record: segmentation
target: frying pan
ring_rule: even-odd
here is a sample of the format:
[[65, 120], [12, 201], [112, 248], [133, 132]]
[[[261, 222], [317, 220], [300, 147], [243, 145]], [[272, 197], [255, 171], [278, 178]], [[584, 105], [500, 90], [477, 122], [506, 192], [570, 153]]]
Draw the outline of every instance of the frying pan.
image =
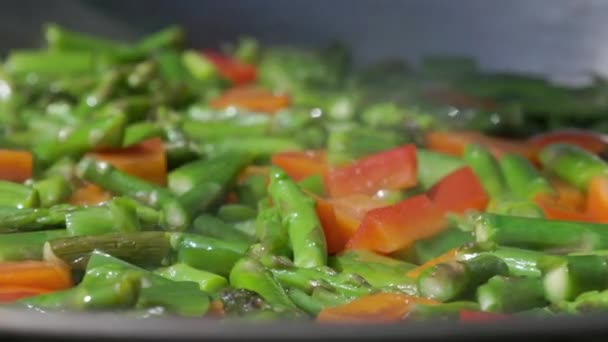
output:
[[[194, 47], [217, 47], [244, 34], [256, 37], [264, 44], [312, 47], [337, 39], [351, 46], [356, 63], [366, 64], [384, 57], [403, 58], [415, 64], [422, 56], [437, 54], [474, 56], [484, 69], [538, 74], [560, 83], [580, 84], [588, 81], [596, 74], [608, 74], [608, 49], [605, 41], [608, 31], [608, 1], [540, 0], [467, 0], [453, 1], [431, 0], [255, 0], [213, 1], [209, 0], [149, 1], [89, 0], [5, 1], [0, 2], [0, 57], [11, 48], [35, 47], [40, 44], [40, 28], [44, 23], [53, 21], [74, 29], [129, 40], [169, 24], [181, 24], [188, 33], [188, 44]], [[539, 319], [515, 319], [504, 322], [477, 324], [462, 324], [450, 322], [425, 322], [380, 326], [360, 325], [350, 326], [320, 325], [309, 322], [278, 322], [256, 323], [168, 318], [139, 319], [104, 313], [46, 313], [0, 308], [0, 341], [69, 341], [122, 340], [139, 341], [170, 340], [174, 341], [243, 339], [262, 340], [388, 339], [432, 341], [511, 340], [608, 341], [608, 315]]]

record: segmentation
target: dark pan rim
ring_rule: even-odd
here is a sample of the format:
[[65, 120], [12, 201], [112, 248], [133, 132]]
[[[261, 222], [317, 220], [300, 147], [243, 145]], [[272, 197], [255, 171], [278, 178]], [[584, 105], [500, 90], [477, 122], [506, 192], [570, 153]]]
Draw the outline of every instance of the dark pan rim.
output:
[[113, 313], [45, 313], [7, 308], [0, 308], [0, 341], [7, 338], [68, 339], [93, 339], [161, 340], [184, 341], [210, 339], [234, 339], [245, 338], [249, 340], [290, 339], [372, 339], [385, 338], [405, 340], [424, 340], [444, 341], [448, 336], [450, 340], [480, 339], [499, 340], [521, 338], [525, 340], [536, 337], [549, 338], [553, 340], [575, 337], [577, 341], [589, 337], [608, 336], [608, 315], [563, 316], [540, 319], [530, 318], [520, 318], [497, 322], [475, 323], [464, 323], [440, 321], [415, 322], [385, 325], [334, 325], [292, 321], [266, 322], [219, 321], [208, 319], [194, 319], [171, 317], [139, 319]]

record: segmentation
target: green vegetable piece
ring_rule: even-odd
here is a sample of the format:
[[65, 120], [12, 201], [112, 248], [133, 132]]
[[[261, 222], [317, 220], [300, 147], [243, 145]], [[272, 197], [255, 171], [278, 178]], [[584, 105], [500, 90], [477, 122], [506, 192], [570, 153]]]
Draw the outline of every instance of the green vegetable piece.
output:
[[291, 256], [291, 249], [289, 245], [289, 236], [286, 228], [282, 223], [279, 209], [271, 206], [269, 200], [267, 199], [259, 202], [258, 211], [258, 215], [256, 221], [256, 237], [264, 251], [272, 255]]
[[44, 243], [48, 241], [66, 236], [67, 232], [62, 229], [58, 230], [49, 230], [32, 232], [8, 234], [4, 234], [0, 240], [0, 261], [11, 261], [34, 260], [42, 260]]
[[235, 264], [230, 273], [230, 284], [235, 287], [252, 291], [258, 293], [265, 301], [274, 306], [289, 308], [297, 308], [289, 298], [284, 289], [276, 282], [271, 274], [258, 262], [250, 258], [243, 258]]
[[536, 170], [532, 164], [521, 156], [513, 154], [508, 154], [501, 157], [499, 161], [500, 168], [504, 176], [509, 189], [516, 195], [524, 199], [531, 199], [540, 194], [551, 194], [555, 192], [546, 179]]
[[154, 272], [168, 279], [175, 281], [188, 281], [197, 283], [202, 291], [209, 293], [215, 293], [229, 285], [226, 278], [216, 274], [194, 268], [185, 264], [178, 263], [171, 266], [158, 269]]
[[48, 241], [45, 245], [45, 259], [53, 260], [59, 258], [75, 269], [84, 269], [92, 253], [96, 251], [100, 251], [125, 260], [134, 264], [144, 266], [160, 266], [166, 264], [170, 256], [171, 250], [170, 235], [163, 232], [138, 232], [134, 233], [111, 233], [99, 235], [90, 235], [59, 238]]
[[283, 222], [287, 228], [293, 251], [295, 265], [299, 267], [316, 267], [325, 265], [327, 260], [327, 249], [324, 234], [319, 220], [316, 214], [314, 201], [300, 190], [295, 182], [291, 180], [285, 172], [277, 167], [271, 168], [269, 192], [275, 205], [279, 208], [281, 217]]
[[0, 181], [0, 193], [2, 194], [0, 197], [0, 206], [7, 207], [12, 207], [20, 209], [25, 208], [37, 208], [40, 204], [40, 199], [38, 191], [27, 186], [17, 183], [6, 181]]
[[608, 164], [598, 156], [573, 145], [558, 143], [546, 146], [539, 152], [539, 158], [544, 168], [555, 174], [569, 183], [586, 192], [588, 183], [593, 177], [601, 175], [608, 175]]
[[226, 241], [204, 236], [189, 234], [183, 234], [179, 240], [175, 245], [178, 253], [177, 258], [178, 262], [186, 264], [195, 268], [218, 274], [222, 276], [228, 276], [235, 262], [242, 258], [250, 245], [242, 241]]
[[504, 276], [508, 275], [508, 267], [504, 261], [497, 257], [489, 254], [487, 255], [481, 255], [474, 258], [462, 261], [457, 261], [442, 263], [427, 269], [420, 274], [418, 278], [418, 291], [425, 297], [442, 301], [447, 301], [461, 298], [473, 295], [476, 288], [490, 279], [495, 276], [500, 275]]
[[162, 223], [165, 228], [172, 231], [178, 231], [186, 229], [190, 221], [190, 217], [180, 202], [166, 189], [125, 173], [117, 169], [105, 162], [96, 161], [95, 159], [87, 157], [82, 160], [78, 165], [77, 172], [80, 177], [101, 187], [115, 194], [129, 196], [141, 202], [154, 208], [162, 210]]
[[122, 143], [124, 131], [126, 124], [126, 118], [121, 115], [115, 115], [110, 117], [96, 120], [84, 124], [69, 131], [64, 131], [51, 141], [40, 144], [34, 147], [34, 153], [40, 162], [47, 165], [52, 163], [65, 156], [77, 158], [86, 152], [94, 149], [116, 147], [120, 147]]
[[480, 306], [481, 310], [492, 312], [511, 313], [530, 309], [546, 305], [542, 283], [540, 279], [536, 278], [514, 277], [495, 276], [489, 280], [486, 284], [480, 286], [477, 290], [477, 300]]
[[192, 50], [187, 50], [182, 55], [182, 62], [186, 68], [187, 68], [191, 75], [198, 79], [203, 81], [212, 79], [217, 76], [217, 72], [215, 67], [212, 62], [207, 59], [199, 52]]
[[608, 285], [608, 264], [605, 257], [594, 255], [581, 255], [577, 256], [560, 257], [556, 256], [542, 258], [540, 262], [540, 267], [543, 272], [543, 284], [547, 300], [553, 303], [573, 300], [582, 293], [593, 290], [600, 290], [605, 289]]
[[208, 214], [202, 214], [194, 220], [191, 230], [192, 232], [221, 240], [230, 242], [235, 241], [246, 243], [250, 242], [251, 239], [245, 234], [218, 218]]
[[569, 221], [547, 220], [536, 218], [509, 216], [485, 213], [476, 216], [474, 221], [476, 241], [480, 243], [491, 242], [501, 245], [543, 250], [551, 250], [571, 252], [584, 252], [608, 247], [608, 232], [606, 224], [597, 224]]
[[70, 184], [63, 176], [57, 175], [33, 183], [32, 186], [38, 193], [41, 207], [50, 207], [66, 201], [72, 195], [72, 189]]
[[489, 151], [481, 145], [474, 144], [470, 144], [466, 146], [463, 157], [466, 162], [472, 169], [481, 182], [485, 190], [492, 199], [501, 197], [506, 192], [506, 186], [504, 177], [498, 163]]

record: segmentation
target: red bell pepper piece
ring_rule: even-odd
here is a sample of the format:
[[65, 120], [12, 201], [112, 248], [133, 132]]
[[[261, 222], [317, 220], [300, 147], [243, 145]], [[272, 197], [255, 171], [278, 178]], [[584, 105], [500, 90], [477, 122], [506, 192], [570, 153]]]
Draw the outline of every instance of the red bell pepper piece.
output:
[[328, 171], [325, 184], [331, 197], [338, 197], [356, 194], [374, 195], [377, 191], [384, 189], [405, 189], [414, 186], [417, 181], [417, 168], [416, 149], [414, 145], [406, 145], [375, 154], [361, 159], [350, 165], [340, 167], [332, 168]]
[[236, 86], [243, 85], [255, 81], [257, 77], [257, 71], [255, 66], [241, 62], [235, 59], [212, 50], [205, 50], [202, 52], [205, 57], [208, 60], [214, 65], [221, 77], [230, 81]]
[[16, 182], [22, 182], [32, 177], [33, 167], [33, 157], [31, 153], [27, 151], [14, 150], [0, 149], [0, 180], [4, 180]]
[[405, 276], [415, 279], [425, 270], [439, 264], [455, 260], [458, 254], [458, 248], [453, 248], [442, 254], [434, 258], [429, 260], [415, 268], [407, 272]]
[[53, 291], [48, 289], [34, 287], [20, 286], [2, 286], [0, 289], [0, 303], [7, 303], [11, 302], [25, 298], [39, 295], [47, 293]]
[[324, 176], [327, 168], [326, 164], [325, 151], [305, 151], [303, 152], [295, 151], [293, 152], [281, 152], [273, 155], [271, 160], [272, 164], [282, 168], [295, 182], [314, 175]]
[[608, 178], [602, 177], [594, 177], [590, 182], [588, 187], [587, 194], [586, 213], [598, 222], [608, 222]]
[[575, 145], [590, 152], [597, 154], [606, 150], [608, 146], [608, 136], [599, 133], [578, 129], [563, 129], [555, 131], [539, 134], [528, 139], [528, 144], [538, 150], [542, 149], [545, 146], [556, 143], [566, 143]]
[[463, 167], [449, 174], [442, 179], [428, 191], [429, 198], [442, 210], [446, 212], [452, 212], [461, 214], [471, 209], [480, 210], [485, 209], [489, 199], [482, 185], [470, 167]]
[[347, 244], [346, 249], [365, 249], [383, 253], [391, 253], [408, 246], [415, 241], [433, 236], [444, 229], [447, 223], [442, 210], [431, 201], [427, 195], [418, 195], [404, 200], [396, 204], [371, 210], [365, 215], [357, 231]]
[[425, 141], [429, 149], [444, 153], [461, 157], [463, 155], [465, 148], [468, 144], [475, 143], [488, 148], [493, 155], [498, 158], [504, 154], [509, 153], [515, 153], [523, 156], [532, 161], [536, 160], [536, 154], [535, 150], [530, 148], [521, 142], [500, 138], [487, 136], [477, 132], [459, 132], [451, 131], [449, 132], [435, 131], [426, 134]]
[[120, 170], [124, 172], [152, 183], [162, 185], [166, 185], [167, 169], [167, 164], [163, 141], [159, 138], [152, 138], [126, 148], [112, 149], [88, 153], [96, 159], [107, 162]]
[[329, 255], [341, 252], [350, 238], [354, 235], [361, 221], [367, 212], [387, 205], [383, 201], [362, 195], [354, 195], [346, 197], [331, 199], [324, 199], [311, 195], [316, 201], [316, 211], [324, 230]]
[[509, 316], [504, 314], [488, 312], [475, 311], [461, 310], [459, 314], [459, 318], [461, 322], [492, 322], [502, 320], [509, 318]]
[[400, 321], [406, 318], [410, 311], [411, 306], [415, 304], [432, 305], [438, 304], [438, 302], [427, 298], [411, 296], [403, 294], [389, 293], [378, 293], [358, 298], [349, 303], [335, 307], [326, 308], [321, 311], [317, 317], [317, 321], [327, 323], [388, 323]]
[[241, 87], [243, 86], [229, 89], [217, 98], [210, 101], [209, 105], [213, 108], [220, 109], [224, 109], [232, 106], [243, 109], [256, 112], [272, 114], [282, 109], [286, 108], [289, 104], [289, 97], [285, 95], [278, 95], [262, 88], [249, 86]]
[[545, 218], [555, 220], [577, 221], [582, 222], [592, 222], [596, 219], [591, 215], [572, 207], [566, 203], [561, 201], [559, 197], [544, 194], [540, 194], [533, 199], [535, 203], [543, 212]]

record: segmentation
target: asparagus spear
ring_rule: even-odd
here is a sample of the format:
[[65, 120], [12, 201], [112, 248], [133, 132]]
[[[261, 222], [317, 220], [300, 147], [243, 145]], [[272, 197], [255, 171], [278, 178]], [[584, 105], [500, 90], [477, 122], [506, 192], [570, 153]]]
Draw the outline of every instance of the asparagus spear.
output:
[[544, 168], [584, 191], [587, 189], [587, 185], [592, 178], [599, 175], [608, 175], [608, 164], [598, 156], [573, 145], [559, 143], [549, 145], [542, 149], [539, 154], [539, 158]]
[[124, 198], [116, 197], [103, 206], [82, 208], [66, 215], [66, 230], [70, 236], [83, 235], [95, 235], [113, 232], [138, 232], [141, 228], [137, 215], [136, 208], [131, 202]]
[[126, 120], [123, 115], [115, 115], [109, 117], [96, 120], [82, 125], [71, 130], [63, 130], [54, 140], [40, 144], [34, 147], [34, 152], [40, 162], [47, 165], [65, 156], [74, 157], [78, 157], [90, 150], [98, 148], [121, 147]]
[[210, 155], [215, 155], [230, 152], [234, 152], [247, 154], [256, 158], [261, 158], [268, 157], [276, 153], [287, 151], [298, 151], [303, 149], [302, 145], [291, 138], [283, 137], [263, 136], [265, 137], [243, 137], [239, 139], [226, 139], [207, 143], [203, 145], [203, 150]]
[[153, 52], [165, 49], [180, 47], [183, 42], [184, 38], [184, 34], [183, 30], [179, 27], [175, 26], [169, 26], [159, 31], [149, 35], [143, 39], [136, 45], [136, 49], [143, 52], [147, 54]]
[[313, 268], [301, 268], [296, 266], [287, 259], [283, 257], [278, 257], [263, 255], [259, 259], [262, 264], [269, 270], [277, 281], [283, 286], [287, 288], [297, 288], [307, 293], [311, 293], [318, 287], [325, 288], [341, 296], [348, 298], [353, 298], [372, 293], [376, 290], [364, 279], [360, 276], [356, 274], [343, 273], [339, 274], [327, 267]]
[[477, 300], [480, 306], [483, 311], [510, 313], [534, 308], [542, 306], [546, 303], [543, 290], [542, 281], [537, 278], [513, 277], [495, 276], [489, 280], [486, 284], [480, 286], [477, 290]]
[[231, 223], [236, 223], [249, 220], [256, 218], [257, 214], [256, 210], [248, 206], [241, 204], [235, 203], [237, 204], [225, 204], [220, 207], [217, 212], [218, 217], [226, 222]]
[[173, 243], [174, 247], [177, 251], [177, 260], [190, 266], [224, 276], [228, 275], [235, 262], [242, 258], [249, 246], [248, 242], [238, 241], [226, 241], [204, 236], [200, 236], [191, 234], [183, 234]]
[[171, 190], [178, 194], [183, 194], [193, 189], [196, 184], [204, 182], [213, 182], [222, 185], [227, 184], [233, 180], [241, 169], [248, 164], [251, 160], [247, 155], [239, 153], [226, 153], [209, 158], [192, 162], [178, 168], [169, 173], [168, 178], [168, 185]]
[[245, 234], [236, 229], [232, 226], [217, 218], [208, 214], [203, 214], [196, 218], [193, 223], [191, 230], [195, 233], [200, 234], [221, 240], [231, 242], [236, 241], [246, 243], [250, 242], [250, 238]]
[[564, 301], [557, 303], [556, 307], [561, 311], [572, 314], [603, 312], [608, 308], [608, 290], [604, 290], [602, 291], [592, 291], [586, 292], [580, 295], [573, 301]]
[[299, 190], [297, 184], [291, 180], [287, 174], [279, 168], [273, 167], [271, 170], [271, 179], [269, 187], [269, 192], [275, 205], [279, 208], [282, 219], [287, 228], [294, 256], [294, 262], [297, 267], [316, 267], [325, 265], [327, 260], [327, 249], [324, 234], [319, 220], [316, 214], [314, 201]]
[[182, 205], [168, 190], [159, 186], [145, 181], [118, 170], [107, 163], [98, 161], [92, 158], [86, 157], [78, 165], [77, 172], [80, 177], [84, 179], [100, 186], [116, 194], [129, 196], [143, 203], [162, 210], [162, 221], [164, 226], [168, 229], [173, 231], [186, 229], [190, 219], [188, 214]]
[[94, 72], [95, 65], [94, 54], [88, 51], [72, 51], [68, 52], [62, 51], [46, 51], [23, 50], [19, 51], [12, 51], [9, 55], [5, 63], [6, 70], [15, 75], [39, 74], [44, 75], [68, 75], [88, 73]]
[[484, 246], [476, 245], [474, 246], [468, 246], [461, 248], [458, 252], [458, 259], [463, 260], [467, 260], [481, 255], [488, 254], [495, 256], [501, 259], [507, 264], [510, 274], [515, 276], [534, 277], [541, 277], [541, 272], [538, 265], [540, 259], [547, 256], [548, 254], [541, 252], [525, 249], [500, 246]]
[[474, 238], [470, 232], [463, 232], [455, 227], [451, 227], [435, 236], [427, 239], [414, 242], [413, 249], [416, 262], [421, 264], [438, 256], [445, 253], [451, 249], [459, 247], [474, 241]]
[[499, 275], [508, 275], [508, 268], [505, 262], [498, 257], [487, 254], [478, 256], [474, 258], [462, 261], [457, 261], [442, 263], [427, 269], [420, 274], [418, 278], [418, 289], [421, 294], [426, 297], [443, 301], [447, 301], [468, 296], [472, 294], [477, 287], [487, 281], [492, 277]]
[[169, 311], [183, 316], [200, 317], [206, 313], [209, 307], [209, 296], [200, 290], [198, 284], [188, 281], [173, 281], [133, 265], [104, 253], [94, 252], [91, 257], [87, 266], [87, 270], [94, 270], [103, 267], [110, 267], [115, 270], [124, 272], [128, 271], [140, 273], [142, 277], [139, 293], [135, 307], [140, 309], [161, 306]]
[[463, 158], [466, 162], [473, 170], [481, 182], [491, 199], [498, 198], [504, 194], [506, 190], [505, 180], [498, 163], [487, 149], [480, 145], [474, 144], [469, 144], [465, 149]]
[[518, 196], [524, 199], [532, 199], [537, 195], [542, 193], [549, 194], [555, 193], [554, 191], [546, 179], [535, 169], [533, 165], [521, 156], [513, 154], [508, 154], [501, 157], [499, 161], [500, 168], [508, 186], [511, 191]]
[[606, 225], [568, 221], [547, 220], [535, 218], [508, 216], [485, 213], [478, 215], [475, 219], [475, 234], [477, 242], [492, 242], [502, 245], [535, 249], [580, 252], [589, 251], [608, 247], [608, 232]]
[[127, 147], [147, 139], [149, 138], [158, 137], [162, 136], [163, 130], [156, 123], [150, 122], [142, 122], [138, 123], [132, 124], [125, 129], [122, 146]]
[[555, 256], [542, 258], [540, 262], [543, 273], [543, 284], [546, 296], [550, 302], [555, 303], [562, 301], [567, 301], [575, 299], [581, 293], [593, 290], [602, 290], [608, 286], [608, 265], [606, 257], [593, 255], [581, 255], [579, 256]]
[[[257, 208], [259, 202], [267, 196], [267, 191], [268, 177], [264, 175], [253, 175], [248, 177], [244, 181], [237, 185], [235, 190], [240, 203], [246, 204], [253, 208]], [[311, 187], [307, 188], [300, 182], [299, 184], [302, 189], [311, 191]]]
[[30, 208], [21, 209], [6, 207], [0, 207], [0, 233], [7, 233], [22, 232], [56, 228], [61, 227], [65, 221], [65, 215], [69, 212], [73, 210], [73, 207], [64, 205], [54, 207], [34, 209]]
[[258, 213], [256, 221], [256, 237], [263, 249], [265, 251], [273, 255], [287, 256], [291, 256], [291, 250], [289, 244], [289, 236], [286, 227], [282, 224], [279, 209], [270, 205], [270, 201], [266, 199], [259, 202]]
[[38, 193], [41, 207], [49, 207], [66, 201], [72, 195], [72, 189], [70, 185], [63, 176], [57, 175], [33, 183], [32, 186]]
[[376, 288], [394, 288], [402, 292], [413, 294], [418, 294], [414, 280], [406, 277], [405, 274], [415, 266], [405, 262], [360, 250], [362, 251], [349, 251], [331, 259], [330, 265], [335, 269], [340, 272], [355, 274], [362, 276], [369, 284]]
[[310, 315], [315, 316], [326, 306], [324, 303], [301, 290], [296, 288], [291, 288], [287, 290], [287, 294], [290, 299], [297, 307]]
[[192, 139], [196, 141], [216, 141], [222, 139], [229, 139], [235, 136], [244, 137], [258, 137], [266, 135], [269, 133], [271, 121], [267, 116], [253, 116], [249, 118], [238, 118], [229, 120], [213, 121], [204, 121], [188, 120], [183, 122], [182, 126], [185, 133]]
[[215, 293], [229, 285], [225, 277], [209, 272], [197, 269], [182, 263], [177, 263], [168, 267], [160, 268], [155, 270], [155, 273], [174, 281], [188, 281], [197, 283], [202, 291], [209, 293]]
[[90, 235], [59, 238], [51, 240], [45, 243], [44, 250], [45, 259], [55, 260], [57, 258], [63, 261], [75, 269], [83, 269], [88, 261], [91, 254], [95, 251], [101, 251], [133, 263], [137, 265], [147, 265], [158, 266], [167, 263], [170, 256], [171, 248], [170, 235], [163, 232], [138, 232], [136, 233], [111, 233], [99, 235]]
[[220, 292], [219, 297], [223, 304], [224, 311], [228, 317], [237, 317], [256, 320], [282, 319], [301, 318], [302, 316], [300, 311], [282, 307], [274, 307], [262, 299], [260, 295], [255, 292], [240, 288], [226, 288]]
[[45, 242], [51, 240], [66, 236], [67, 232], [61, 228], [57, 230], [51, 230], [32, 232], [8, 234], [4, 234], [0, 239], [0, 261], [41, 260], [43, 255], [43, 247]]
[[3, 196], [0, 196], [0, 206], [4, 207], [25, 208], [34, 208], [38, 207], [40, 203], [40, 199], [38, 191], [27, 186], [17, 183], [6, 181], [0, 181], [0, 192]]
[[243, 258], [235, 264], [230, 273], [230, 282], [232, 286], [256, 292], [266, 301], [272, 305], [291, 309], [295, 309], [296, 307], [287, 295], [284, 289], [276, 282], [271, 274], [266, 270], [262, 264], [251, 258]]
[[72, 50], [81, 51], [85, 51], [108, 52], [127, 48], [127, 46], [118, 42], [74, 31], [69, 30], [56, 24], [48, 24], [45, 29], [44, 33], [48, 47], [53, 50], [61, 50], [68, 51]]

